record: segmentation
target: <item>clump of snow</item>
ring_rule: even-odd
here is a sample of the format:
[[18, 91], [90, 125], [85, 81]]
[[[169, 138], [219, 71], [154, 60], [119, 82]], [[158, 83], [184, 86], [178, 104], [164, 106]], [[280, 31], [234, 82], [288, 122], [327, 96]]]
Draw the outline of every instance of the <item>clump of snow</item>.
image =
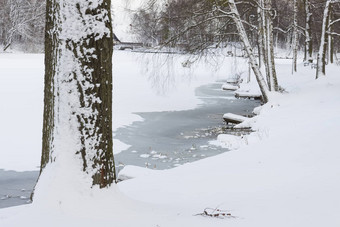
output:
[[248, 119], [249, 118], [239, 115], [238, 115], [231, 113], [225, 113], [223, 116], [224, 119], [228, 119], [230, 120], [242, 122]]
[[238, 89], [239, 87], [238, 86], [226, 83], [222, 85], [222, 89], [225, 90], [232, 90], [233, 91]]
[[157, 170], [153, 170], [145, 167], [144, 168], [142, 167], [127, 165], [119, 172], [118, 177], [118, 181], [121, 181], [131, 179], [138, 177], [148, 176], [149, 175], [155, 172], [157, 172]]
[[150, 156], [150, 154], [141, 154], [140, 157], [143, 158], [149, 158]]
[[248, 83], [244, 82], [240, 84], [240, 88], [234, 93], [237, 93], [241, 95], [257, 96], [261, 96], [261, 92], [258, 85], [254, 79]]
[[210, 141], [210, 144], [213, 145], [217, 146], [221, 146], [228, 149], [232, 150], [240, 148], [240, 146], [244, 143], [243, 141], [243, 137], [239, 136], [237, 136], [226, 134], [221, 134], [217, 137], [217, 141]]
[[117, 139], [114, 139], [114, 151], [113, 149], [114, 155], [118, 154], [123, 151], [128, 149], [132, 146], [127, 144], [126, 144]]

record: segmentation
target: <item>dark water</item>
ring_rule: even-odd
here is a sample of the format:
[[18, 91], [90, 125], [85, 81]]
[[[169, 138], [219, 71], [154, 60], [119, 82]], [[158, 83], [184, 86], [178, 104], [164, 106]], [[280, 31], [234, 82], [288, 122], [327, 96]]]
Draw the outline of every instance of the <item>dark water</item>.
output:
[[171, 168], [188, 162], [192, 162], [200, 159], [218, 154], [228, 150], [218, 147], [209, 145], [209, 141], [216, 139], [217, 135], [223, 132], [224, 122], [222, 118], [223, 114], [227, 112], [243, 115], [249, 115], [256, 106], [260, 105], [260, 101], [235, 99], [233, 92], [230, 92], [221, 90], [222, 83], [215, 83], [196, 88], [196, 95], [205, 102], [199, 107], [193, 110], [146, 113], [136, 113], [146, 120], [142, 122], [136, 122], [129, 126], [117, 129], [115, 138], [120, 140], [125, 143], [132, 145], [130, 148], [115, 156], [116, 163], [119, 164], [119, 169], [126, 165], [146, 166], [150, 168], [162, 169]]
[[20, 172], [0, 170], [0, 208], [2, 208], [19, 205], [30, 203], [30, 196], [33, 188], [36, 182], [38, 175], [39, 171]]
[[[224, 123], [222, 119], [222, 115], [227, 112], [244, 115], [249, 115], [256, 106], [260, 105], [260, 101], [235, 99], [232, 92], [225, 91], [221, 90], [222, 83], [215, 83], [196, 88], [196, 96], [203, 100], [203, 104], [196, 109], [184, 111], [157, 112], [147, 113], [136, 113], [145, 119], [143, 122], [136, 122], [129, 126], [120, 128], [115, 133], [115, 138], [132, 146], [114, 157], [119, 171], [125, 165], [147, 166], [150, 168], [163, 169], [170, 168], [228, 151], [225, 149], [209, 145], [208, 141], [216, 139], [218, 134], [223, 133]], [[0, 170], [0, 208], [26, 204], [30, 202], [29, 198], [38, 176], [38, 171], [28, 172], [22, 172], [6, 171]]]

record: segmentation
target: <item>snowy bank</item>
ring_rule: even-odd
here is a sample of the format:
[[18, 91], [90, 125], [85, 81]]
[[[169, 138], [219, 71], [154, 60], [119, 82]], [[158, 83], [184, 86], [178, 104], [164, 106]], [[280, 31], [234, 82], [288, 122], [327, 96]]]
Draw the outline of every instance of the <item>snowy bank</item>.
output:
[[[328, 76], [314, 81], [314, 71], [299, 65], [299, 73], [293, 76], [286, 72], [291, 69], [290, 62], [279, 62], [278, 67], [280, 85], [289, 93], [274, 95], [269, 103], [256, 110], [258, 114], [249, 124], [256, 131], [247, 137], [247, 143], [241, 145], [235, 150], [169, 170], [157, 171], [148, 171], [138, 175], [139, 168], [132, 168], [125, 170], [135, 178], [120, 182], [109, 190], [101, 191], [77, 186], [75, 182], [55, 188], [48, 188], [48, 185], [41, 185], [42, 191], [35, 196], [42, 198], [50, 193], [54, 195], [45, 201], [38, 200], [31, 205], [0, 210], [0, 218], [1, 226], [45, 226], [47, 222], [51, 226], [87, 226], [100, 225], [105, 226], [142, 227], [157, 226], [162, 227], [185, 226], [208, 227], [230, 226], [237, 227], [301, 227], [340, 226], [340, 220], [340, 181], [340, 154], [338, 147], [338, 138], [340, 138], [340, 86], [339, 67], [328, 66]], [[204, 217], [196, 214], [202, 213], [206, 208], [217, 208], [227, 211], [232, 216], [223, 218]], [[63, 188], [64, 192], [54, 192]]]
[[[334, 66], [328, 67], [328, 76], [319, 80], [314, 80], [314, 71], [300, 66], [300, 73], [293, 76], [283, 73], [291, 66], [283, 64], [279, 66], [281, 74], [280, 81], [289, 94], [272, 96], [272, 101], [257, 110], [259, 115], [249, 124], [257, 131], [241, 139], [248, 142], [239, 145], [240, 149], [166, 171], [160, 176], [156, 174], [125, 181], [119, 184], [120, 189], [130, 197], [138, 200], [172, 206], [180, 204], [193, 214], [207, 207], [218, 208], [230, 211], [237, 218], [232, 220], [226, 220], [222, 223], [216, 223], [212, 218], [210, 226], [335, 226], [340, 225], [340, 220], [338, 215], [340, 211], [339, 180], [340, 170], [339, 166], [340, 160], [337, 138], [340, 138], [340, 78], [338, 74], [339, 68]], [[241, 141], [234, 138], [231, 146], [237, 145]], [[231, 141], [229, 135], [224, 142]], [[209, 226], [202, 224], [197, 226]]]
[[[208, 64], [195, 65], [192, 69], [182, 67], [181, 63], [186, 60], [187, 56], [172, 59], [167, 54], [161, 55], [134, 53], [115, 50], [113, 60], [114, 89], [113, 124], [114, 130], [129, 125], [135, 121], [143, 121], [141, 117], [135, 113], [145, 112], [166, 111], [187, 110], [195, 108], [203, 102], [195, 94], [195, 89], [202, 85], [214, 82], [219, 79], [226, 77], [225, 72], [229, 70], [229, 63], [216, 70]], [[39, 170], [41, 154], [44, 78], [44, 56], [40, 54], [16, 54], [0, 54], [0, 142], [1, 146], [0, 153], [0, 169], [22, 171]], [[117, 154], [130, 146], [115, 139], [114, 146], [114, 153]]]

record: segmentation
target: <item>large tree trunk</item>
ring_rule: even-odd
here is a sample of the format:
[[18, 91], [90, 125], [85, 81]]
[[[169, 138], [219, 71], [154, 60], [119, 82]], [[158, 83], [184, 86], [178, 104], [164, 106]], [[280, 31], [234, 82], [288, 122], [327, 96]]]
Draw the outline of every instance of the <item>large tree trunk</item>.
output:
[[44, 105], [43, 136], [41, 167], [41, 173], [50, 165], [61, 162], [67, 158], [81, 171], [91, 179], [93, 185], [98, 185], [102, 188], [110, 185], [115, 182], [115, 169], [113, 156], [112, 131], [112, 54], [113, 46], [110, 10], [110, 0], [98, 0], [84, 1], [80, 3], [64, 0], [48, 0], [46, 8], [45, 59], [45, 82]]
[[269, 92], [268, 87], [262, 74], [260, 70], [259, 66], [255, 57], [248, 38], [237, 8], [235, 3], [234, 0], [229, 0], [229, 5], [232, 15], [232, 17], [235, 23], [240, 37], [244, 45], [244, 47], [248, 56], [249, 60], [249, 62], [254, 73], [262, 94], [263, 100], [265, 103], [269, 101]]

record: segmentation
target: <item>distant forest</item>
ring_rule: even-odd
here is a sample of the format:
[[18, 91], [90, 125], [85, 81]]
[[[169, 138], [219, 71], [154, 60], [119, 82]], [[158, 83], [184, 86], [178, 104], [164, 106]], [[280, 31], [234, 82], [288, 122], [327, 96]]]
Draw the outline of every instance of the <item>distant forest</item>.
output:
[[[225, 3], [225, 0], [171, 0], [161, 3], [153, 0], [130, 16], [134, 17], [131, 27], [138, 40], [148, 46], [163, 46], [180, 47], [188, 52], [196, 53], [209, 48], [222, 48], [240, 40], [235, 24], [231, 18], [216, 10], [216, 5]], [[323, 16], [326, 0], [272, 0], [270, 11], [273, 23], [273, 39], [275, 48], [293, 49], [294, 37], [294, 31], [297, 31], [297, 46], [300, 51], [307, 51], [309, 44], [314, 53], [319, 49]], [[43, 48], [45, 17], [45, 0], [0, 0], [0, 51], [5, 51], [9, 48], [17, 49], [26, 52], [43, 52]], [[241, 18], [253, 47], [259, 46], [259, 34], [261, 28], [258, 23], [259, 13], [259, 1], [250, 0], [248, 1], [236, 1]], [[330, 48], [335, 53], [340, 52], [340, 8], [339, 4], [333, 4], [331, 9], [329, 26]], [[293, 6], [296, 1], [296, 8]]]
[[[157, 1], [150, 1], [148, 5], [137, 12], [134, 16], [132, 26], [134, 33], [138, 35], [139, 41], [152, 45], [179, 45], [186, 48], [191, 52], [198, 52], [207, 47], [223, 47], [227, 45], [231, 42], [236, 42], [240, 40], [234, 21], [228, 16], [228, 12], [222, 12], [215, 7], [226, 3], [224, 0], [174, 0], [159, 4]], [[315, 52], [319, 49], [321, 34], [323, 17], [326, 0], [271, 0], [269, 9], [273, 23], [273, 39], [275, 47], [286, 49], [293, 49], [294, 27], [298, 33], [297, 44], [300, 51], [303, 51], [306, 47], [306, 42], [310, 40], [313, 52]], [[260, 19], [259, 6], [261, 0], [251, 0], [247, 1], [235, 1], [252, 45], [255, 46], [259, 45], [259, 35], [261, 28], [259, 25], [259, 17]], [[334, 2], [331, 8], [330, 16], [329, 20], [335, 22], [329, 25], [331, 44], [335, 52], [340, 52], [340, 25], [339, 21], [340, 15], [340, 4]], [[265, 5], [268, 0], [262, 0]]]
[[6, 51], [9, 47], [16, 49], [27, 52], [42, 52], [43, 50], [44, 37], [45, 15], [45, 0], [0, 0], [0, 47], [0, 51]]

